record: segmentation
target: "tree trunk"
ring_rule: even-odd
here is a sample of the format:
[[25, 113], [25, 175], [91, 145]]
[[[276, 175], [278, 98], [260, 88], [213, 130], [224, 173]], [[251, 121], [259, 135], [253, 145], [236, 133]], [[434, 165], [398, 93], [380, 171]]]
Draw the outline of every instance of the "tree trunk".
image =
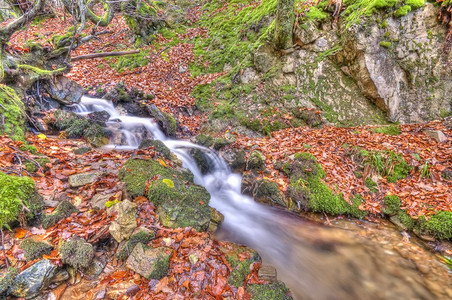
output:
[[278, 0], [277, 5], [277, 11], [275, 29], [275, 44], [277, 48], [283, 50], [292, 47], [293, 43], [293, 27], [295, 14], [294, 9], [294, 0]]

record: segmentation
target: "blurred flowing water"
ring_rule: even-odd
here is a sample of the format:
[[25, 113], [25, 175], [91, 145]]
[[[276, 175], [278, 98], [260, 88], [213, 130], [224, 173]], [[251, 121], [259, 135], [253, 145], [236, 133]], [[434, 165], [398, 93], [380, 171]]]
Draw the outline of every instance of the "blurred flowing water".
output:
[[[105, 146], [112, 149], [136, 149], [143, 138], [151, 137], [160, 140], [183, 161], [184, 166], [193, 172], [196, 183], [205, 187], [211, 194], [210, 205], [220, 211], [226, 217], [216, 235], [222, 239], [244, 244], [258, 251], [263, 259], [263, 263], [273, 265], [277, 269], [278, 279], [284, 281], [291, 290], [296, 299], [452, 299], [452, 284], [450, 270], [443, 264], [416, 239], [403, 235], [389, 223], [383, 221], [379, 224], [354, 220], [331, 220], [332, 226], [325, 226], [281, 210], [261, 205], [248, 196], [241, 194], [241, 175], [232, 173], [223, 159], [215, 152], [187, 141], [169, 139], [160, 131], [159, 127], [152, 119], [127, 116], [119, 113], [110, 101], [83, 97], [81, 103], [73, 107], [76, 113], [85, 115], [95, 111], [106, 111], [111, 115], [106, 127], [121, 136], [115, 140], [121, 142]], [[209, 174], [202, 175], [189, 151], [194, 148], [202, 149], [212, 165]]]

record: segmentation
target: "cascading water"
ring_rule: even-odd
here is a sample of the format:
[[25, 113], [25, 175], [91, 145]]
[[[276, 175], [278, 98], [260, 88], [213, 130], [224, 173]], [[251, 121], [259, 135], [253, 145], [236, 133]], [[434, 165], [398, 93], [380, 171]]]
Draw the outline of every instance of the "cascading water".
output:
[[[231, 172], [224, 160], [213, 151], [186, 141], [167, 139], [152, 119], [121, 115], [110, 101], [83, 97], [81, 103], [73, 107], [76, 113], [85, 115], [97, 111], [106, 111], [111, 115], [106, 124], [110, 130], [118, 132], [123, 138], [105, 147], [119, 149], [133, 149], [138, 147], [143, 137], [150, 134], [154, 139], [160, 140], [183, 161], [184, 165], [193, 172], [196, 183], [205, 187], [211, 195], [210, 205], [220, 211], [226, 217], [217, 236], [221, 238], [241, 243], [257, 250], [263, 258], [264, 263], [274, 265], [278, 271], [278, 279], [283, 280], [292, 291], [296, 299], [341, 299], [348, 298], [397, 299], [401, 298], [420, 299], [431, 299], [435, 297], [420, 278], [419, 274], [411, 268], [405, 268], [402, 276], [396, 265], [404, 265], [403, 259], [380, 245], [358, 237], [347, 230], [321, 226], [301, 219], [280, 210], [257, 204], [252, 198], [241, 194], [241, 176]], [[212, 168], [208, 174], [203, 175], [188, 152], [193, 148], [202, 149], [212, 163]], [[399, 239], [399, 233], [394, 229], [392, 239]], [[359, 227], [348, 222], [344, 227]], [[146, 134], [142, 134], [145, 127]]]

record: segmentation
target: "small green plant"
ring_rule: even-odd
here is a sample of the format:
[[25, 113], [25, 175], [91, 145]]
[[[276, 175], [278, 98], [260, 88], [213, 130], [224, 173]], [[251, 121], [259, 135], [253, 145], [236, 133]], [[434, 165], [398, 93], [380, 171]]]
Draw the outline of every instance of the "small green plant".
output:
[[365, 184], [368, 189], [369, 187], [369, 189], [371, 193], [375, 193], [378, 192], [378, 184], [374, 181], [373, 181], [371, 177], [367, 177], [365, 181]]
[[429, 160], [426, 160], [424, 164], [422, 165], [420, 169], [420, 173], [422, 178], [429, 178], [431, 175], [430, 168], [430, 164]]
[[376, 128], [373, 129], [373, 132], [396, 136], [401, 134], [401, 132], [400, 128], [396, 125], [390, 125], [386, 126], [383, 126]]
[[390, 48], [391, 46], [391, 42], [387, 41], [382, 41], [380, 42], [380, 46], [381, 46], [385, 48]]
[[376, 173], [387, 178], [388, 182], [395, 182], [406, 177], [410, 173], [411, 168], [401, 155], [389, 150], [385, 151], [372, 151], [360, 150], [359, 153], [363, 158], [364, 165], [370, 166]]

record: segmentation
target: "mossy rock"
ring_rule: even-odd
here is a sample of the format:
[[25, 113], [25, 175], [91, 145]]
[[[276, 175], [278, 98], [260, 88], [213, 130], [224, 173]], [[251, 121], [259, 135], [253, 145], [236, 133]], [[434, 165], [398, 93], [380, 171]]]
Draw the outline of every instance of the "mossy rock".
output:
[[254, 250], [250, 248], [243, 246], [235, 246], [233, 250], [227, 253], [226, 254], [226, 258], [232, 268], [232, 270], [228, 279], [228, 283], [238, 288], [238, 287], [243, 286], [244, 282], [250, 271], [250, 266], [255, 262], [261, 261], [259, 254]]
[[254, 150], [250, 155], [250, 156], [247, 161], [247, 169], [249, 170], [260, 171], [264, 171], [265, 169], [265, 162], [266, 158], [265, 157], [260, 151]]
[[288, 190], [288, 195], [291, 201], [295, 202], [301, 208], [308, 211], [320, 212], [324, 212], [331, 215], [342, 215], [346, 214], [355, 217], [360, 218], [364, 217], [367, 213], [358, 209], [363, 199], [359, 195], [351, 198], [352, 206], [339, 194], [334, 193], [322, 180], [325, 176], [325, 172], [315, 158], [315, 157], [308, 153], [298, 153], [294, 155], [294, 159], [288, 163], [285, 167], [290, 178], [290, 184]]
[[213, 145], [215, 140], [212, 136], [205, 134], [200, 134], [196, 136], [196, 143], [200, 145], [205, 147], [209, 147]]
[[284, 284], [280, 282], [275, 283], [259, 284], [252, 284], [247, 286], [246, 291], [251, 294], [251, 299], [256, 300], [265, 300], [272, 299], [285, 300], [289, 300], [293, 299], [288, 288]]
[[143, 243], [141, 244], [145, 245], [150, 241], [155, 238], [155, 232], [143, 227], [140, 227], [131, 235], [128, 241], [124, 241], [118, 248], [116, 255], [120, 260], [125, 260], [130, 254], [138, 243]]
[[6, 272], [1, 273], [0, 276], [0, 298], [1, 296], [3, 300], [4, 299], [3, 296], [14, 283], [15, 277], [19, 274], [19, 270], [15, 268], [12, 268], [12, 269]]
[[132, 198], [145, 195], [146, 181], [157, 175], [163, 178], [173, 179], [176, 177], [186, 181], [193, 182], [193, 174], [187, 170], [179, 170], [162, 166], [158, 161], [138, 159], [133, 158], [128, 160], [120, 170], [119, 175], [120, 180], [126, 183], [126, 187], [127, 191]]
[[25, 107], [24, 105], [16, 93], [12, 88], [0, 84], [0, 115], [4, 115], [4, 120], [0, 124], [0, 135], [7, 135], [14, 140], [18, 140], [23, 141], [25, 133]]
[[38, 151], [36, 147], [32, 145], [22, 145], [19, 149], [22, 151], [29, 152], [34, 155], [37, 155], [38, 153]]
[[0, 172], [0, 227], [7, 226], [17, 220], [20, 212], [22, 212], [24, 206], [27, 208], [26, 217], [30, 221], [36, 218], [41, 212], [44, 209], [45, 205], [41, 196], [36, 192], [34, 181], [28, 177], [20, 177], [7, 175]]
[[154, 150], [158, 152], [163, 155], [164, 158], [169, 159], [171, 156], [171, 152], [170, 150], [162, 141], [158, 140], [154, 140], [146, 139], [141, 142], [138, 148], [141, 149], [145, 149], [150, 147], [154, 147]]
[[78, 209], [69, 201], [67, 200], [63, 200], [51, 214], [46, 214], [42, 216], [42, 226], [46, 229], [54, 225], [61, 220], [68, 217], [73, 213], [78, 213]]
[[78, 236], [73, 236], [68, 240], [63, 243], [59, 251], [61, 255], [62, 262], [71, 266], [75, 268], [75, 269], [88, 268], [94, 257], [94, 249], [92, 245], [88, 243], [83, 239]]
[[95, 147], [101, 147], [106, 145], [109, 143], [109, 139], [106, 131], [103, 127], [98, 124], [93, 124], [86, 128], [83, 132], [83, 134], [88, 143]]
[[24, 163], [25, 166], [27, 171], [31, 173], [38, 171], [40, 168], [45, 172], [50, 169], [45, 165], [52, 162], [50, 160], [49, 158], [45, 156], [40, 156], [42, 157], [34, 158], [34, 161], [30, 160], [26, 160]]
[[198, 231], [206, 231], [209, 226], [211, 214], [209, 205], [210, 195], [205, 188], [194, 184], [189, 184], [188, 187], [182, 182], [169, 179], [163, 179], [151, 183], [149, 187], [149, 200], [156, 205], [158, 214], [163, 225], [171, 228], [186, 227], [192, 227]]
[[20, 248], [24, 251], [24, 255], [27, 261], [42, 258], [42, 256], [46, 254], [47, 256], [53, 250], [53, 246], [46, 242], [39, 242], [32, 239], [26, 239], [20, 243]]
[[200, 149], [195, 148], [191, 150], [190, 153], [192, 157], [195, 161], [198, 167], [202, 174], [207, 174], [211, 168], [210, 160], [209, 160], [208, 156], [204, 154], [204, 151]]
[[166, 135], [172, 137], [176, 137], [177, 123], [176, 119], [168, 113], [161, 111], [153, 104], [149, 106], [147, 106], [147, 109], [151, 116], [156, 119], [156, 120], [159, 125], [163, 130]]

